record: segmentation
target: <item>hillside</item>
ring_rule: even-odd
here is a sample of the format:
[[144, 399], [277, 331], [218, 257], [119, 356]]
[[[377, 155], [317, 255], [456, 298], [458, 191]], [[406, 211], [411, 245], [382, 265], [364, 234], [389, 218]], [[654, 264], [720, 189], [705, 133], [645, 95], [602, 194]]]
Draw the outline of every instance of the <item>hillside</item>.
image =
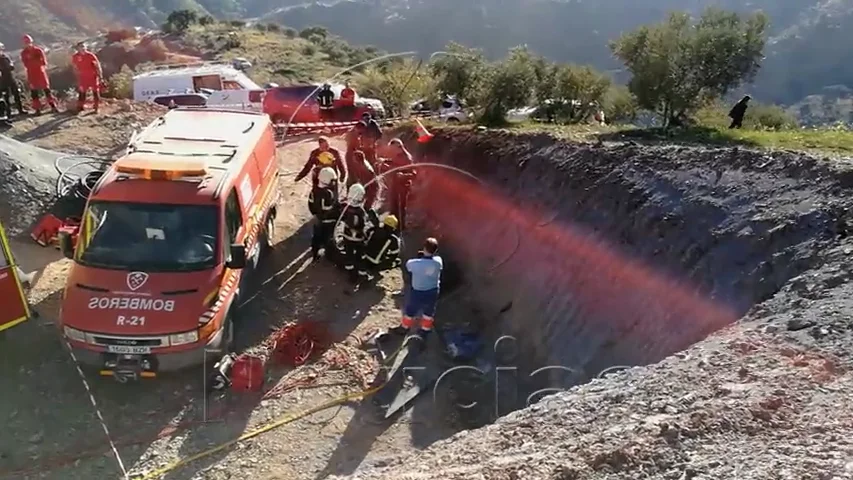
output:
[[847, 45], [849, 27], [853, 26], [853, 0], [757, 0], [750, 2], [731, 0], [696, 0], [688, 3], [671, 0], [636, 2], [625, 0], [602, 0], [594, 2], [555, 0], [472, 0], [464, 2], [444, 0], [335, 0], [321, 2], [290, 0], [9, 0], [0, 5], [0, 40], [15, 49], [22, 33], [29, 33], [48, 43], [91, 33], [118, 24], [151, 27], [161, 24], [170, 11], [183, 8], [219, 18], [251, 18], [259, 22], [271, 22], [299, 29], [319, 24], [355, 45], [373, 45], [387, 51], [418, 51], [425, 55], [444, 48], [450, 40], [482, 48], [492, 58], [502, 56], [508, 48], [522, 44], [553, 60], [593, 65], [612, 74], [619, 80], [625, 80], [620, 65], [611, 55], [606, 42], [638, 25], [658, 21], [669, 11], [688, 8], [695, 13], [711, 5], [742, 11], [763, 10], [771, 17], [772, 35], [763, 69], [750, 92], [759, 100], [790, 105], [808, 121], [851, 120], [846, 91], [839, 97], [836, 86], [849, 84], [853, 76]]
[[750, 2], [719, 0], [634, 2], [623, 0], [604, 0], [593, 2], [570, 2], [546, 0], [520, 0], [513, 2], [493, 0], [475, 0], [463, 3], [447, 0], [387, 0], [372, 2], [341, 1], [329, 6], [317, 3], [282, 9], [261, 17], [298, 28], [318, 23], [356, 44], [372, 44], [388, 50], [415, 50], [426, 53], [442, 49], [449, 39], [481, 48], [492, 57], [500, 56], [510, 47], [523, 43], [553, 60], [590, 64], [617, 74], [620, 66], [611, 56], [607, 44], [610, 39], [641, 24], [659, 21], [668, 11], [687, 8], [697, 12], [710, 5], [741, 11], [763, 10], [771, 17], [773, 36], [767, 50], [767, 60], [753, 90], [758, 99], [791, 105], [811, 94], [822, 94], [824, 87], [849, 84], [853, 73], [850, 67], [847, 36], [852, 19], [853, 2], [846, 0], [773, 1], [761, 0]]

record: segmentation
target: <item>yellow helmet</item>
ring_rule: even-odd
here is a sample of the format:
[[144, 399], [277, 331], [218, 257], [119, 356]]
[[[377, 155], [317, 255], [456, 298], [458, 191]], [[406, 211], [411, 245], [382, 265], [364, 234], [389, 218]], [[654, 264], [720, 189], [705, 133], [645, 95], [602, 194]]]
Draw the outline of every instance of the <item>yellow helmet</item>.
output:
[[333, 155], [329, 152], [323, 152], [319, 154], [318, 158], [319, 162], [323, 165], [333, 165], [335, 160]]
[[384, 217], [383, 223], [388, 226], [394, 229], [398, 228], [399, 222], [396, 216], [390, 214]]

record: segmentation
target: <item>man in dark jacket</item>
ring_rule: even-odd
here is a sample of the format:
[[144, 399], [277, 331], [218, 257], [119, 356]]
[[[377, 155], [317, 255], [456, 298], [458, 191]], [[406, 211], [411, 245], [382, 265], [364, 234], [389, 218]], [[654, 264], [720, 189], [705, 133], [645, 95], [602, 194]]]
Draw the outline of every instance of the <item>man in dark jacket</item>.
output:
[[299, 182], [310, 173], [312, 173], [312, 187], [316, 187], [318, 174], [321, 169], [327, 167], [332, 167], [341, 181], [346, 181], [348, 176], [347, 168], [344, 163], [338, 150], [330, 146], [328, 138], [320, 136], [318, 140], [318, 148], [312, 150], [306, 163], [294, 179], [295, 182]]
[[317, 95], [317, 99], [321, 115], [324, 120], [331, 120], [333, 112], [335, 96], [329, 84], [324, 84], [322, 88]]
[[401, 240], [398, 229], [398, 221], [395, 215], [385, 215], [381, 225], [370, 230], [363, 250], [362, 263], [359, 269], [359, 275], [367, 278], [371, 282], [379, 272], [396, 268], [402, 263], [399, 256], [401, 247]]
[[20, 115], [26, 114], [23, 106], [19, 87], [14, 75], [15, 63], [5, 50], [5, 46], [0, 42], [0, 89], [3, 98], [6, 104], [6, 108], [5, 113], [7, 117], [11, 117], [11, 100], [14, 98], [17, 109]]
[[317, 185], [313, 187], [309, 197], [308, 205], [310, 211], [315, 218], [311, 247], [312, 251], [312, 259], [319, 259], [320, 251], [324, 250], [328, 255], [333, 244], [334, 231], [340, 212], [338, 193], [337, 175], [334, 169], [330, 167], [320, 169]]
[[362, 150], [367, 158], [371, 165], [375, 165], [377, 159], [376, 154], [377, 144], [381, 139], [383, 133], [381, 128], [377, 121], [372, 117], [370, 113], [364, 113], [362, 116], [362, 121], [366, 124], [362, 134], [361, 141]]
[[341, 262], [344, 269], [349, 275], [349, 279], [353, 284], [357, 284], [359, 279], [358, 268], [362, 260], [362, 255], [366, 234], [368, 216], [364, 206], [365, 188], [360, 184], [356, 183], [349, 188], [346, 201], [342, 206], [342, 216], [341, 221], [343, 225], [342, 234]]
[[740, 101], [735, 104], [729, 113], [729, 117], [733, 119], [729, 127], [730, 129], [737, 128], [741, 128], [742, 124], [749, 102], [751, 98], [749, 95], [745, 95]]

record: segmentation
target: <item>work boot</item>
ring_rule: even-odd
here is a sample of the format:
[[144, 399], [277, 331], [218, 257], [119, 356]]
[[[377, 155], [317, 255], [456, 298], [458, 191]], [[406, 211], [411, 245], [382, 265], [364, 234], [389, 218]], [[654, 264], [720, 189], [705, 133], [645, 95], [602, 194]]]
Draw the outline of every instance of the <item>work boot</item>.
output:
[[404, 336], [404, 335], [408, 334], [409, 329], [401, 325], [398, 325], [388, 330], [389, 334]]
[[425, 343], [431, 332], [431, 330], [429, 330], [419, 329], [416, 335], [421, 338], [424, 342]]

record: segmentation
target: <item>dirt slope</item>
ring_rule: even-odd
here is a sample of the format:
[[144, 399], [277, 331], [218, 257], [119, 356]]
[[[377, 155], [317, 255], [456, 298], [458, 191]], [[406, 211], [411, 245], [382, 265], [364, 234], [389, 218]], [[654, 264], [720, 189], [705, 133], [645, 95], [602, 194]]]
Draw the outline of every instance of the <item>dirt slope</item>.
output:
[[[852, 478], [851, 445], [844, 435], [853, 425], [853, 413], [844, 399], [851, 385], [850, 255], [853, 243], [849, 237], [851, 169], [846, 159], [831, 163], [796, 154], [678, 147], [600, 146], [562, 144], [541, 136], [522, 137], [490, 133], [437, 135], [427, 158], [474, 173], [488, 185], [483, 190], [450, 175], [433, 175], [425, 214], [478, 290], [486, 327], [524, 339], [518, 356], [542, 361], [533, 366], [565, 366], [593, 377], [606, 366], [664, 361], [592, 381], [499, 419], [495, 424], [439, 442], [414, 458], [407, 455], [364, 464], [348, 479], [688, 479], [811, 479]], [[709, 305], [685, 300], [684, 290], [726, 307], [747, 317], [689, 348], [697, 332], [724, 317], [708, 314]]]

